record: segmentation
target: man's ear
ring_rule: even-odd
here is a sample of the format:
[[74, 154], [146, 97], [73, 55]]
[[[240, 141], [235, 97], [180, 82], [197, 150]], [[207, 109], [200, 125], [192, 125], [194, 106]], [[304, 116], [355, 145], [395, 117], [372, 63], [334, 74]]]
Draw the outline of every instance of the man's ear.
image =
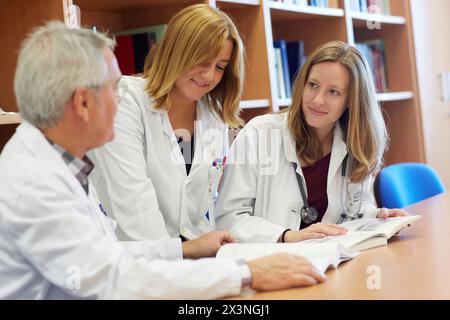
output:
[[89, 109], [93, 103], [94, 102], [92, 94], [89, 89], [85, 88], [86, 87], [81, 87], [76, 90], [72, 98], [74, 111], [77, 116], [85, 122], [88, 122], [90, 117], [89, 113]]

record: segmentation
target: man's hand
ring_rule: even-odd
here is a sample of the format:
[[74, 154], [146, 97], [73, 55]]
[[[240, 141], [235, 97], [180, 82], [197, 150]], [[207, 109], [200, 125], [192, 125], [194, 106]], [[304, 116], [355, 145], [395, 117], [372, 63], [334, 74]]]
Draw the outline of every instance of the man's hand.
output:
[[252, 279], [251, 288], [260, 291], [281, 290], [295, 287], [308, 286], [320, 283], [326, 280], [326, 278], [318, 273], [318, 272], [308, 260], [302, 257], [292, 255], [285, 253], [281, 253], [250, 261], [248, 265], [252, 274]]
[[343, 227], [336, 224], [328, 224], [316, 223], [302, 230], [289, 231], [285, 233], [284, 240], [286, 242], [298, 242], [310, 239], [324, 238], [326, 236], [332, 236], [343, 235], [347, 233], [347, 229]]
[[189, 240], [182, 243], [183, 249], [183, 258], [190, 259], [196, 259], [206, 257], [214, 257], [221, 246], [227, 243], [231, 243], [236, 242], [235, 238], [229, 232], [225, 231], [212, 231], [198, 238], [193, 240]]

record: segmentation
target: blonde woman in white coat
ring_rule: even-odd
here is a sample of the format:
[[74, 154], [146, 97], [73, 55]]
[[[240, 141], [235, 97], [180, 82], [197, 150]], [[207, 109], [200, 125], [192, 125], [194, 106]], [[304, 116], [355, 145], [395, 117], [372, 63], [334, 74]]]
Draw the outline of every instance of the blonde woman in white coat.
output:
[[120, 84], [123, 96], [115, 122], [116, 137], [114, 141], [92, 154], [97, 168], [93, 181], [106, 210], [118, 223], [118, 235], [120, 239], [127, 240], [155, 239], [182, 236], [189, 239], [195, 238], [214, 229], [213, 202], [221, 175], [222, 162], [229, 147], [228, 138], [228, 127], [236, 128], [244, 124], [238, 115], [243, 83], [243, 45], [236, 28], [228, 16], [222, 12], [207, 5], [193, 5], [179, 12], [170, 21], [163, 37], [147, 58], [142, 77], [123, 77]]
[[[408, 215], [405, 211], [397, 209], [377, 209], [372, 192], [372, 178], [382, 165], [382, 158], [388, 140], [384, 122], [367, 65], [361, 53], [355, 48], [341, 42], [331, 42], [321, 46], [312, 53], [294, 83], [293, 100], [290, 109], [286, 112], [258, 117], [249, 122], [240, 133], [233, 144], [228, 165], [225, 172], [216, 206], [217, 227], [231, 231], [238, 241], [251, 242], [294, 242], [331, 235], [345, 234], [346, 230], [337, 224], [352, 218], [381, 217]], [[313, 207], [317, 211], [316, 215], [305, 209]], [[301, 196], [301, 188], [304, 188], [305, 197]]]

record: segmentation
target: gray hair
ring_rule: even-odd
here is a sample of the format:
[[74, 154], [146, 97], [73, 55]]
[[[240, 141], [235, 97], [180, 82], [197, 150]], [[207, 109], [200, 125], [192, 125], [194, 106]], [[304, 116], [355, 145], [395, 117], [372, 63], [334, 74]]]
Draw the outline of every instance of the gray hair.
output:
[[114, 40], [101, 33], [95, 33], [88, 29], [69, 29], [63, 22], [52, 21], [43, 26], [36, 29], [23, 42], [18, 59], [14, 82], [14, 88], [18, 107], [22, 118], [41, 128], [53, 126], [63, 115], [67, 103], [75, 91], [81, 87], [88, 87], [93, 88], [100, 87], [106, 82], [108, 75], [108, 70], [104, 56], [104, 49], [109, 48], [113, 50], [116, 44]]

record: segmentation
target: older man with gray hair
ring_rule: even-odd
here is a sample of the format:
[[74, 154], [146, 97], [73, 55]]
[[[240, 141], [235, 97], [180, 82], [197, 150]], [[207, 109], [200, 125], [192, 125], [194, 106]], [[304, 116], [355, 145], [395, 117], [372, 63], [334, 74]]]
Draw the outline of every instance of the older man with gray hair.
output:
[[0, 299], [9, 298], [41, 299], [52, 298], [155, 298], [163, 299], [195, 298], [213, 298], [238, 294], [247, 285], [257, 290], [267, 290], [314, 284], [324, 280], [305, 259], [284, 254], [268, 257], [248, 262], [206, 258], [198, 260], [182, 259], [214, 256], [221, 244], [235, 241], [226, 231], [215, 231], [198, 239], [181, 243], [180, 239], [134, 242], [118, 242], [114, 232], [114, 223], [104, 211], [88, 178], [94, 166], [85, 154], [90, 150], [101, 146], [114, 138], [113, 124], [119, 98], [118, 85], [121, 75], [113, 50], [116, 42], [104, 35], [85, 29], [68, 29], [63, 23], [51, 22], [34, 31], [25, 41], [20, 51], [14, 84], [17, 101], [23, 121], [0, 155]]

